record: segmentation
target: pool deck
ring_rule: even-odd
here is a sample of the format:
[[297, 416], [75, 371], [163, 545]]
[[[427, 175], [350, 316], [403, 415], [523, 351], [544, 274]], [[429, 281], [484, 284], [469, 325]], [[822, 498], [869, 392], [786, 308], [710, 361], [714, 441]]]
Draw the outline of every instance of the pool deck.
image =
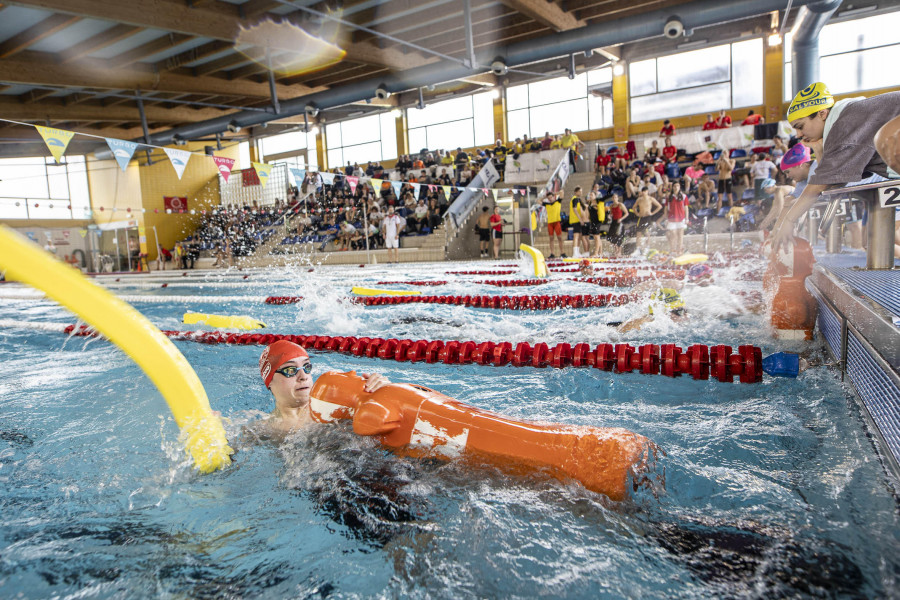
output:
[[888, 471], [900, 481], [900, 268], [885, 270], [865, 270], [865, 252], [857, 250], [845, 250], [840, 254], [827, 254], [820, 246], [816, 251], [817, 264], [806, 286], [819, 302], [818, 325], [830, 352], [840, 362], [841, 376], [854, 387], [860, 405]]

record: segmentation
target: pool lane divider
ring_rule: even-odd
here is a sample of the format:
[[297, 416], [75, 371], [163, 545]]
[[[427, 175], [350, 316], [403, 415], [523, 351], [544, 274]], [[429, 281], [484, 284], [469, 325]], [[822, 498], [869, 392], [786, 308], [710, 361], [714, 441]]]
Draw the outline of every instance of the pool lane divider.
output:
[[[660, 374], [670, 377], [688, 375], [697, 380], [715, 379], [721, 382], [757, 383], [762, 381], [764, 361], [759, 347], [742, 344], [735, 353], [730, 345], [709, 346], [697, 344], [684, 348], [674, 344], [645, 344], [636, 347], [628, 344], [559, 343], [552, 347], [543, 342], [533, 345], [526, 343], [424, 340], [345, 336], [238, 333], [163, 330], [163, 334], [175, 340], [211, 344], [252, 345], [267, 345], [279, 340], [287, 340], [312, 350], [411, 363], [474, 364], [499, 367], [506, 366], [544, 368], [593, 368], [607, 372], [622, 373]], [[90, 326], [36, 323], [34, 328], [77, 336], [92, 337], [98, 335]], [[30, 324], [1, 322], [0, 326], [28, 327]], [[784, 375], [773, 371], [772, 375]]]
[[[121, 300], [128, 303], [148, 303], [165, 304], [182, 302], [187, 303], [225, 303], [229, 302], [252, 303], [261, 303], [273, 305], [283, 305], [299, 303], [303, 300], [303, 296], [217, 296], [183, 295], [156, 296], [142, 295], [115, 295]], [[25, 294], [5, 294], [0, 294], [0, 300], [35, 300], [52, 299], [47, 295]]]
[[80, 271], [64, 263], [8, 227], [0, 225], [0, 269], [6, 270], [6, 276], [41, 290], [51, 299], [75, 313], [132, 358], [152, 381], [168, 404], [196, 468], [205, 474], [231, 464], [230, 456], [234, 451], [229, 447], [220, 417], [212, 411], [204, 388], [190, 364], [173, 343], [143, 315], [107, 290], [84, 277]]
[[588, 308], [612, 306], [621, 306], [639, 300], [639, 296], [634, 294], [606, 294], [594, 295], [586, 294], [584, 295], [534, 295], [512, 296], [455, 296], [451, 295], [431, 296], [412, 295], [408, 296], [374, 296], [353, 298], [353, 302], [367, 306], [383, 306], [415, 303], [455, 305], [476, 308], [519, 310], [552, 310], [564, 308]]

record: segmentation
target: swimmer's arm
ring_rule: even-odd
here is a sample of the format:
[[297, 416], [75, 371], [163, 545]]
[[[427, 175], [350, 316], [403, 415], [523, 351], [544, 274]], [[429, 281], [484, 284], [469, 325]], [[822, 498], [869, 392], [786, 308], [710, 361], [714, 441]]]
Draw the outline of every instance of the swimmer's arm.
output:
[[814, 184], [808, 183], [801, 196], [797, 200], [785, 214], [779, 217], [773, 230], [772, 241], [772, 249], [773, 253], [777, 252], [780, 246], [790, 237], [793, 232], [793, 225], [817, 200], [821, 192], [825, 191], [830, 186], [821, 184]]

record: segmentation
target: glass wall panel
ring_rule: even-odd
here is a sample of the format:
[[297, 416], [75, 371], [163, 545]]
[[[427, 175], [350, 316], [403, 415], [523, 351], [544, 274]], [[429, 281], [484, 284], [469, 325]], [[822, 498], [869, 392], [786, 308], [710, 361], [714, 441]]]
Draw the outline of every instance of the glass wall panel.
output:
[[730, 79], [730, 66], [729, 45], [711, 47], [658, 58], [657, 63], [658, 82], [657, 91], [662, 92], [726, 81]]
[[475, 145], [482, 145], [490, 144], [494, 142], [493, 103], [494, 100], [492, 91], [473, 95], [473, 106]]
[[507, 88], [506, 94], [507, 106], [507, 110], [514, 110], [526, 108], [528, 107], [528, 84]]
[[379, 117], [381, 136], [380, 136], [382, 152], [381, 153], [382, 160], [398, 158], [396, 123], [396, 117], [390, 113], [382, 113]]
[[657, 92], [656, 81], [656, 59], [651, 59], [632, 63], [629, 68], [629, 87], [631, 96], [638, 96]]
[[731, 97], [731, 87], [730, 82], [697, 88], [692, 88], [639, 97], [631, 100], [632, 121], [636, 122], [701, 113], [713, 112], [729, 106]]
[[[763, 104], [763, 87], [761, 83], [764, 77], [763, 70], [763, 41], [761, 37], [743, 42], [731, 44], [732, 64], [732, 108], [751, 106]], [[760, 81], [759, 85], [753, 84]]]
[[532, 135], [542, 137], [547, 130], [552, 134], [561, 133], [567, 128], [577, 131], [588, 130], [587, 105], [586, 97], [581, 99], [530, 108], [530, 114]]
[[533, 107], [546, 104], [585, 97], [587, 79], [586, 74], [582, 73], [571, 79], [566, 76], [535, 82], [528, 85], [529, 91], [529, 106]]

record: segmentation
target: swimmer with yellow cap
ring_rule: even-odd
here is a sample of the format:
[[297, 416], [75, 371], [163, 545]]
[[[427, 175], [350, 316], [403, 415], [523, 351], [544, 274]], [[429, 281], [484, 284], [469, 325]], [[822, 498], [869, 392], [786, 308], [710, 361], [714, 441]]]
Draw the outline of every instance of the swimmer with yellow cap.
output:
[[685, 304], [682, 298], [676, 289], [663, 287], [656, 290], [650, 297], [651, 303], [648, 308], [648, 314], [640, 317], [635, 318], [618, 325], [617, 330], [621, 333], [639, 330], [644, 325], [653, 321], [655, 317], [653, 308], [653, 304], [662, 304], [669, 316], [674, 321], [680, 321], [687, 318]]
[[840, 186], [875, 175], [885, 178], [899, 178], [900, 174], [891, 170], [876, 150], [874, 140], [875, 134], [884, 124], [900, 115], [900, 92], [891, 92], [867, 98], [861, 97], [836, 100], [824, 83], [816, 82], [797, 93], [788, 109], [787, 118], [798, 137], [806, 145], [822, 151], [816, 153], [816, 170], [809, 178], [807, 186], [792, 207], [780, 216], [774, 228], [772, 238], [773, 254], [792, 236], [794, 224], [816, 201], [820, 193], [833, 186]]

